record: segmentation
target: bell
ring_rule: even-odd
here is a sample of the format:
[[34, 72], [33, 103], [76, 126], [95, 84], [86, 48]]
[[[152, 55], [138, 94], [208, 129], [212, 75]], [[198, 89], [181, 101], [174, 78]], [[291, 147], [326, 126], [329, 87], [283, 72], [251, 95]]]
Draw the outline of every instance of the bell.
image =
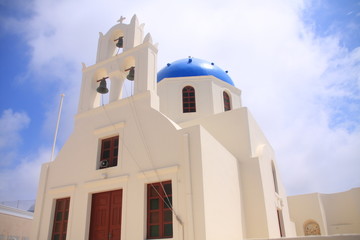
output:
[[101, 94], [105, 94], [108, 93], [109, 90], [108, 89], [106, 85], [106, 83], [105, 78], [104, 78], [100, 80], [100, 84], [98, 88], [97, 87], [97, 92]]
[[127, 79], [131, 81], [135, 80], [134, 79], [135, 69], [135, 67], [130, 67], [129, 70], [129, 74], [127, 75]]
[[120, 38], [113, 40], [115, 41], [119, 41], [116, 43], [116, 47], [121, 48], [123, 48], [123, 37], [119, 37]]

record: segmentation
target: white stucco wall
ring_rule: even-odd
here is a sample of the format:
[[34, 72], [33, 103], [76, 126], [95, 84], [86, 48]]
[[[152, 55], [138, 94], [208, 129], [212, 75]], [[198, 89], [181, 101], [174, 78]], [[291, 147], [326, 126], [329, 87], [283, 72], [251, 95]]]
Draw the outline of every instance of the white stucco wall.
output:
[[360, 207], [358, 203], [360, 202], [360, 188], [355, 188], [348, 191], [339, 193], [329, 194], [322, 194], [316, 193], [293, 196], [288, 196], [289, 207], [291, 219], [295, 222], [297, 234], [300, 236], [304, 236], [304, 224], [309, 221], [314, 221], [318, 223], [321, 231], [321, 235], [348, 234], [360, 234]]
[[243, 236], [242, 227], [242, 206], [240, 190], [238, 164], [239, 164], [236, 158], [230, 153], [205, 130], [202, 133], [201, 145], [202, 153], [202, 162], [203, 182], [206, 236], [206, 239], [212, 240], [223, 239], [236, 240]]
[[[323, 234], [343, 233], [347, 232], [358, 233], [360, 226], [359, 202], [360, 196], [358, 189], [342, 195], [326, 195], [316, 194], [287, 198], [276, 164], [276, 156], [265, 136], [247, 108], [241, 106], [241, 90], [212, 76], [189, 77], [165, 79], [156, 84], [156, 61], [157, 47], [153, 45], [149, 33], [143, 40], [143, 27], [134, 16], [129, 25], [117, 24], [104, 35], [100, 33], [97, 63], [88, 67], [84, 66], [78, 113], [75, 117], [74, 131], [53, 162], [47, 163], [42, 166], [32, 235], [32, 239], [50, 239], [52, 229], [56, 199], [70, 197], [70, 206], [67, 239], [89, 239], [92, 194], [123, 189], [121, 239], [146, 239], [147, 212], [146, 199], [146, 186], [150, 183], [171, 180], [173, 192], [173, 239], [197, 240], [275, 238], [280, 236], [277, 209], [282, 211], [286, 236], [302, 235], [304, 221], [311, 220], [318, 222]], [[99, 169], [99, 158], [102, 139], [119, 135], [118, 165], [111, 168]], [[196, 113], [182, 113], [182, 88], [188, 85], [194, 87], [196, 96]], [[111, 82], [109, 103], [104, 105], [100, 103], [101, 96], [96, 91], [98, 80], [108, 75]], [[135, 65], [134, 91], [128, 98], [122, 98], [124, 80], [127, 74], [126, 69]], [[121, 53], [114, 55], [114, 38], [124, 35], [125, 43]], [[224, 90], [230, 95], [232, 110], [224, 112]], [[275, 190], [273, 172], [276, 173], [278, 191]]]
[[272, 161], [276, 165], [276, 160], [273, 152], [267, 140], [255, 121], [252, 117], [247, 108], [242, 107], [233, 110], [195, 119], [180, 123], [181, 127], [190, 126], [199, 124], [203, 127], [223, 146], [239, 161], [239, 170], [242, 205], [243, 231], [244, 237], [249, 238], [274, 237], [280, 236], [277, 214], [277, 209], [281, 209], [283, 214], [286, 236], [295, 236], [296, 234], [294, 223], [291, 222], [287, 208], [286, 194], [279, 175], [278, 182], [279, 193], [275, 194], [271, 165]]
[[[44, 165], [42, 173], [43, 173], [42, 185], [39, 189], [44, 189], [45, 175], [48, 170], [48, 176], [45, 188], [47, 193], [38, 195], [45, 198], [39, 237], [47, 240], [52, 224], [54, 199], [71, 196], [68, 234], [70, 239], [86, 239], [89, 229], [89, 223], [91, 200], [91, 194], [118, 189], [123, 189], [123, 205], [124, 211], [123, 218], [127, 228], [123, 233], [124, 239], [131, 239], [146, 236], [144, 227], [139, 228], [139, 219], [145, 220], [145, 187], [147, 183], [169, 180], [173, 180], [174, 192], [177, 188], [177, 181], [175, 173], [169, 175], [165, 170], [159, 172], [165, 172], [164, 176], [158, 174], [148, 177], [154, 169], [174, 168], [181, 160], [181, 137], [174, 126], [161, 114], [150, 107], [149, 103], [151, 98], [149, 93], [135, 99], [132, 106], [118, 102], [110, 103], [105, 110], [101, 107], [77, 116], [74, 132], [62, 149], [55, 160], [49, 164]], [[120, 136], [119, 155], [118, 166], [104, 169], [98, 169], [99, 139], [117, 134]], [[129, 231], [135, 227], [137, 231]], [[111, 116], [110, 121], [106, 116]], [[88, 121], [89, 117], [93, 121]], [[141, 226], [145, 225], [144, 221]]]
[[30, 237], [33, 221], [33, 213], [19, 209], [6, 206], [0, 204], [0, 239], [17, 239], [28, 240]]
[[321, 194], [321, 198], [327, 221], [329, 235], [336, 234], [346, 234], [353, 233], [360, 234], [360, 188], [355, 188], [348, 191], [340, 193], [328, 194]]
[[[160, 101], [160, 111], [178, 124], [184, 122], [191, 120], [209, 116], [215, 114], [224, 112], [223, 97], [223, 92], [225, 91], [229, 94], [231, 101], [232, 109], [241, 108], [241, 91], [233, 86], [212, 76], [197, 76], [195, 77], [183, 77], [167, 79], [168, 78], [161, 80], [158, 84], [158, 93]], [[184, 114], [182, 107], [182, 89], [187, 86], [191, 86], [195, 89], [196, 105], [196, 112], [193, 112]]]
[[[303, 237], [305, 236], [298, 237], [294, 237], [286, 238], [286, 240], [358, 240], [360, 239], [360, 235], [345, 234], [343, 235], [325, 236], [313, 236]], [[285, 238], [272, 238], [272, 240], [282, 240]], [[256, 239], [259, 240], [269, 240], [267, 239]]]

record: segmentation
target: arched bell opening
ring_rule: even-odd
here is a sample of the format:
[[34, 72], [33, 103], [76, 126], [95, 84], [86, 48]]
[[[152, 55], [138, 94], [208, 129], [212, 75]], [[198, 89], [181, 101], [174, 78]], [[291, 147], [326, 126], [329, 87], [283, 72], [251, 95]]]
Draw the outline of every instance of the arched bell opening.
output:
[[109, 39], [108, 40], [109, 51], [111, 54], [111, 56], [114, 56], [119, 54], [123, 52], [124, 45], [126, 38], [125, 40], [124, 33], [120, 30], [115, 30], [111, 35]]
[[136, 78], [136, 61], [134, 57], [133, 56], [129, 56], [124, 60], [123, 69], [123, 73], [125, 77], [124, 80], [121, 90], [122, 93], [121, 98], [125, 98], [133, 95], [136, 83], [135, 84]]
[[109, 103], [109, 95], [111, 82], [109, 79], [106, 69], [98, 69], [93, 76], [92, 81], [91, 93], [91, 97], [93, 104], [92, 103], [94, 109], [95, 108], [105, 104]]

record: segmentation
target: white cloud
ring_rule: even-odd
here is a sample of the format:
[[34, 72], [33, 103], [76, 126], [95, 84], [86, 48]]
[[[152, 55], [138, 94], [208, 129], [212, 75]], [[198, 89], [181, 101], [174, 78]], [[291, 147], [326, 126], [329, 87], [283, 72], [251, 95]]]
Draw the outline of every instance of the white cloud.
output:
[[35, 199], [37, 191], [40, 174], [41, 164], [50, 160], [51, 149], [41, 149], [33, 154], [25, 158], [21, 159], [16, 167], [11, 169], [0, 168], [0, 195], [2, 201], [27, 200]]
[[[128, 23], [133, 14], [137, 12], [140, 22], [146, 22], [145, 31], [151, 33], [155, 42], [159, 42], [158, 67], [163, 67], [167, 63], [190, 55], [212, 61], [227, 70], [237, 86], [243, 93], [243, 104], [248, 106], [274, 147], [277, 154], [283, 181], [290, 194], [318, 191], [323, 192], [341, 191], [360, 184], [357, 177], [359, 170], [359, 119], [354, 116], [349, 116], [336, 125], [332, 123], [334, 115], [345, 114], [340, 111], [349, 101], [356, 98], [360, 86], [359, 67], [359, 48], [350, 52], [339, 45], [339, 35], [317, 37], [310, 25], [305, 25], [301, 17], [304, 10], [310, 6], [307, 1], [222, 1], [220, 6], [217, 1], [208, 1], [204, 2], [188, 0], [171, 2], [163, 0], [151, 1], [134, 1], [130, 4], [123, 1], [55, 1], [35, 0], [35, 16], [23, 22], [15, 22], [29, 41], [31, 48], [31, 71], [41, 77], [34, 81], [46, 85], [44, 81], [57, 85], [59, 90], [66, 93], [64, 104], [60, 136], [62, 143], [72, 128], [73, 115], [76, 111], [81, 75], [80, 61], [90, 65], [95, 62], [98, 32], [106, 32], [122, 14]], [[59, 98], [54, 93], [54, 99], [48, 103], [44, 131], [52, 134], [56, 120]], [[353, 112], [358, 114], [359, 102], [354, 101], [352, 106]], [[345, 97], [340, 102], [338, 96]]]
[[18, 143], [21, 141], [19, 133], [22, 129], [27, 127], [30, 122], [30, 120], [26, 113], [22, 112], [15, 112], [14, 113], [12, 109], [6, 109], [8, 110], [4, 110], [0, 118], [0, 126], [1, 124], [0, 133], [0, 148], [4, 148]]
[[0, 127], [1, 125], [0, 132], [0, 166], [4, 167], [5, 166], [9, 166], [18, 154], [16, 152], [20, 150], [20, 148], [22, 141], [21, 135], [21, 131], [28, 126], [30, 122], [30, 119], [25, 112], [14, 112], [11, 108], [3, 111], [0, 117]]

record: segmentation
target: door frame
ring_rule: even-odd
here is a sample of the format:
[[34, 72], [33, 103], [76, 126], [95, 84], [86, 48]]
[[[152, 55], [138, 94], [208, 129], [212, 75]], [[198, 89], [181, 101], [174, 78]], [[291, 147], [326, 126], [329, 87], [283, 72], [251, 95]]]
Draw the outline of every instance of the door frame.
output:
[[[122, 188], [120, 189], [115, 189], [97, 192], [90, 193], [88, 196], [88, 199], [90, 204], [88, 204], [88, 211], [87, 226], [88, 226], [87, 233], [87, 239], [90, 239], [91, 235], [92, 227], [91, 229], [92, 222], [93, 206], [94, 208], [93, 201], [94, 195], [99, 194], [110, 193], [120, 191], [121, 197], [120, 216], [120, 227], [121, 225], [120, 232], [120, 238], [121, 240], [121, 235], [123, 235], [123, 227], [122, 229], [123, 223], [123, 217], [124, 193], [123, 189]], [[109, 212], [112, 205], [112, 203], [110, 202], [109, 208]], [[109, 219], [112, 215], [109, 213], [108, 215]], [[110, 227], [110, 220], [109, 220], [108, 227]], [[111, 202], [112, 201], [111, 196], [110, 195], [110, 200]]]

